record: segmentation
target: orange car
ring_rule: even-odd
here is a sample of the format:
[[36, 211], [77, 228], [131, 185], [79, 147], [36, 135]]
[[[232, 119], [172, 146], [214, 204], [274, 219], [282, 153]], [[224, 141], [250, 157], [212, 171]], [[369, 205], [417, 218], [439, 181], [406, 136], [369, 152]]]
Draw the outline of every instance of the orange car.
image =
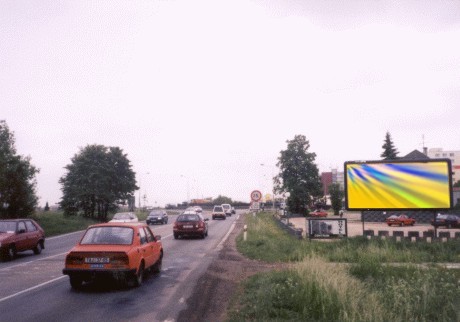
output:
[[141, 285], [146, 270], [161, 271], [163, 251], [161, 236], [155, 236], [147, 224], [143, 223], [126, 223], [110, 222], [89, 226], [79, 243], [67, 254], [63, 274], [68, 275], [72, 288], [79, 289], [84, 283], [89, 282], [101, 277], [108, 277], [127, 282], [131, 285], [137, 286]]
[[387, 218], [386, 218], [385, 222], [389, 225], [387, 226], [395, 225], [402, 226], [407, 225], [411, 225], [412, 227], [415, 223], [415, 219], [410, 217], [406, 215], [392, 215]]

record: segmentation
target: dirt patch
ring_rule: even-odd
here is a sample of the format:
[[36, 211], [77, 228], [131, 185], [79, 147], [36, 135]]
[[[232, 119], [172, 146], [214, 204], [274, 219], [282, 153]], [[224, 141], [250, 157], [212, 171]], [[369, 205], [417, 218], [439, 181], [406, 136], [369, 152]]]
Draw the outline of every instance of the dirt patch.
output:
[[242, 281], [256, 273], [261, 272], [288, 268], [288, 264], [284, 263], [269, 263], [248, 259], [239, 253], [236, 248], [236, 237], [242, 232], [244, 224], [244, 214], [237, 221], [234, 229], [225, 243], [216, 260], [212, 262], [207, 271], [200, 277], [199, 282], [193, 294], [187, 301], [187, 309], [180, 312], [177, 321], [181, 322], [210, 321], [225, 321], [227, 318], [227, 310], [231, 299], [239, 287]]

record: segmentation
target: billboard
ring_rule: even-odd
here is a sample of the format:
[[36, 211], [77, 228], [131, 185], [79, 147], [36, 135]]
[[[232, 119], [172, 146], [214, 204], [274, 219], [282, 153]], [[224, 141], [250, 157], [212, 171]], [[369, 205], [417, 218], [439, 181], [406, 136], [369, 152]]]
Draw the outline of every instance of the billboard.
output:
[[310, 239], [317, 238], [338, 238], [347, 237], [347, 219], [340, 219], [310, 218], [307, 219], [308, 225], [308, 235]]
[[414, 160], [348, 161], [344, 163], [346, 208], [350, 210], [434, 210], [448, 209], [452, 207], [452, 190], [451, 163], [449, 159], [433, 159], [429, 160]]

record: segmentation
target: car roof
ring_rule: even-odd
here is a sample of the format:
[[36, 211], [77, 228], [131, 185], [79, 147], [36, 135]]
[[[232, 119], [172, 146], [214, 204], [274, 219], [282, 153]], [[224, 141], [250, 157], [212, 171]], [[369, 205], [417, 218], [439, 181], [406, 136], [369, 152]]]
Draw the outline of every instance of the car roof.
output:
[[111, 227], [115, 226], [126, 227], [132, 227], [132, 228], [136, 227], [140, 227], [149, 226], [145, 223], [141, 222], [108, 222], [106, 223], [102, 223], [90, 225], [88, 228], [97, 227]]

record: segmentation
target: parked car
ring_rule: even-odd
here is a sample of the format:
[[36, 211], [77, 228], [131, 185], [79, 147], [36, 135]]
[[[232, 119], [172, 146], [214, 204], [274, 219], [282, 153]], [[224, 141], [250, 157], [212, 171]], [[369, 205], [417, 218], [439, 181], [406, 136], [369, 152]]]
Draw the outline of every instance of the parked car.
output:
[[173, 227], [173, 233], [175, 240], [183, 236], [198, 236], [204, 239], [208, 234], [208, 218], [204, 218], [201, 214], [193, 211], [186, 211], [177, 217]]
[[136, 214], [132, 212], [125, 212], [121, 213], [116, 213], [113, 217], [109, 222], [138, 222], [138, 218]]
[[226, 215], [227, 216], [231, 216], [232, 214], [231, 208], [232, 210], [232, 208], [230, 204], [224, 204], [220, 205], [222, 206]]
[[168, 222], [168, 215], [166, 211], [162, 210], [154, 210], [150, 212], [146, 219], [146, 223], [150, 225], [151, 224], [161, 223], [162, 224], [167, 224]]
[[413, 218], [403, 214], [401, 215], [392, 215], [386, 218], [385, 222], [389, 225], [387, 226], [396, 225], [401, 226], [408, 225], [412, 226], [415, 224], [416, 220]]
[[126, 223], [110, 222], [89, 226], [78, 244], [72, 248], [66, 257], [63, 274], [68, 275], [72, 288], [79, 289], [87, 282], [91, 282], [100, 278], [107, 277], [136, 286], [141, 285], [146, 271], [151, 270], [158, 273], [161, 269], [164, 252], [161, 241], [161, 236], [155, 236], [147, 224], [143, 223]]
[[224, 210], [223, 206], [219, 205], [217, 205], [213, 207], [213, 210], [211, 216], [212, 216], [212, 220], [215, 220], [217, 218], [221, 218], [225, 220], [226, 218], [226, 214]]
[[436, 219], [431, 221], [431, 225], [435, 226], [436, 227], [444, 226], [447, 228], [460, 228], [460, 216], [451, 214], [439, 214], [436, 218]]
[[40, 254], [45, 247], [45, 233], [44, 231], [37, 222], [31, 219], [9, 219], [7, 220], [0, 220], [0, 254], [2, 258], [10, 260], [16, 257], [17, 253], [32, 250], [36, 255]]
[[308, 216], [311, 217], [327, 217], [328, 213], [325, 211], [319, 210], [315, 210], [317, 211], [310, 212]]

